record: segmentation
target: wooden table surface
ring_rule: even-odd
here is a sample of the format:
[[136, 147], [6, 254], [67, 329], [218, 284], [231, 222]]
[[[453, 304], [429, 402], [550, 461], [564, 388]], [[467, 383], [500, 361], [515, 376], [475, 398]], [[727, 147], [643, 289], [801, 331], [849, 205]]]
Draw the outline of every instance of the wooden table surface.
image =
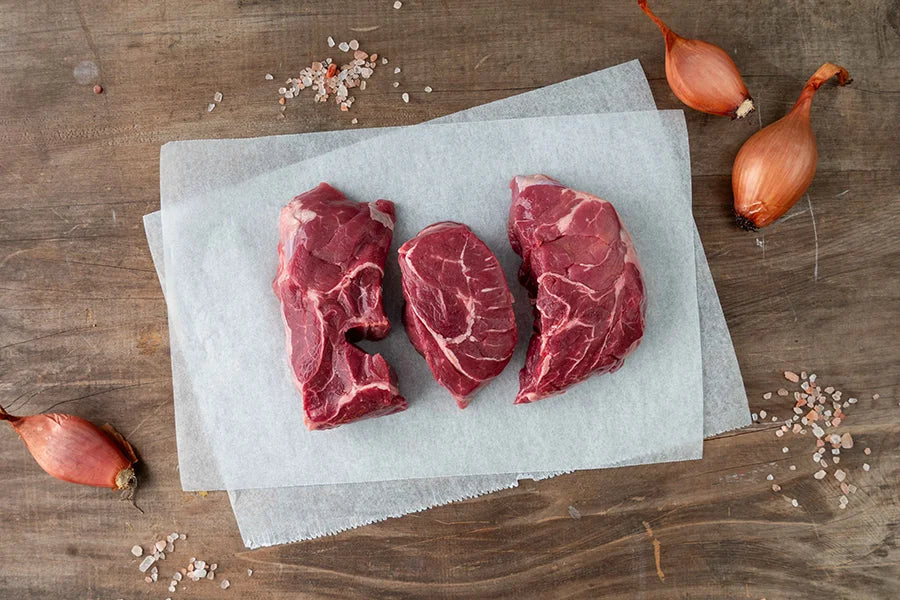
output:
[[[898, 128], [900, 6], [896, 0], [727, 2], [722, 0], [659, 0], [650, 4], [677, 32], [720, 44], [734, 57], [761, 111], [747, 121], [735, 122], [686, 110], [692, 153], [694, 212], [733, 337], [753, 410], [790, 417], [788, 399], [761, 396], [784, 385], [784, 368], [818, 373], [819, 381], [859, 398], [843, 427], [857, 442], [841, 463], [858, 489], [845, 510], [838, 507], [838, 482], [813, 480], [812, 436], [775, 437], [771, 421], [710, 439], [702, 461], [576, 473], [316, 540], [254, 551], [244, 549], [225, 493], [182, 493], [177, 472], [166, 310], [143, 233], [141, 216], [159, 208], [158, 151], [167, 140], [256, 136], [347, 128], [355, 115], [363, 126], [412, 124], [636, 58], [642, 61], [659, 108], [682, 108], [664, 81], [663, 38], [633, 2], [499, 0], [408, 0], [396, 11], [391, 0], [179, 2], [6, 0], [0, 9], [0, 404], [20, 414], [56, 410], [116, 424], [142, 455], [141, 514], [106, 491], [64, 484], [43, 474], [10, 429], [0, 427], [0, 597], [5, 598], [563, 598], [896, 598], [900, 587], [900, 228]], [[820, 156], [815, 182], [788, 218], [755, 235], [736, 230], [730, 216], [730, 166], [737, 149], [752, 132], [786, 114], [809, 75], [825, 60], [847, 66], [855, 82], [844, 89], [828, 83], [816, 95], [812, 115]], [[358, 37], [366, 48], [392, 58], [414, 99], [404, 106], [386, 68], [378, 72], [349, 115], [302, 97], [277, 118], [276, 83], [319, 56], [336, 55], [324, 41]], [[233, 584], [227, 593], [210, 583], [168, 594], [165, 583], [145, 585], [128, 550], [174, 530], [190, 535], [172, 561], [207, 556]], [[213, 112], [206, 111], [215, 90], [226, 97]], [[769, 472], [784, 490], [773, 494]]]

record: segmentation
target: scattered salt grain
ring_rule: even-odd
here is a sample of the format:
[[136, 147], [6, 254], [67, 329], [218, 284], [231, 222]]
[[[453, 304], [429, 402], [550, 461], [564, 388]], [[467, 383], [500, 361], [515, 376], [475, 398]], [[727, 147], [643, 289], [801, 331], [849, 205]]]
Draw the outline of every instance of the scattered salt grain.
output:
[[212, 112], [216, 106], [214, 103], [209, 103], [207, 109], [208, 112]]
[[176, 571], [173, 576], [173, 580], [178, 582], [182, 581], [183, 577], [182, 573], [180, 571]]
[[871, 449], [867, 447], [867, 448], [864, 449], [864, 454], [866, 455], [870, 455], [871, 453]]
[[397, 74], [401, 73], [401, 68], [399, 67], [395, 67], [393, 72], [395, 73], [393, 74]]
[[834, 474], [834, 476], [839, 482], [843, 482], [844, 481], [846, 477], [846, 473], [841, 469], [837, 469]]
[[274, 78], [272, 74], [268, 73], [266, 74], [265, 75], [265, 79], [268, 80], [273, 80]]
[[783, 453], [787, 453], [789, 452], [789, 448], [787, 447], [783, 447], [782, 450]]
[[408, 103], [409, 101], [409, 94], [405, 92], [401, 95], [401, 97], [404, 103]]
[[431, 86], [427, 86], [424, 88], [424, 92], [426, 93], [430, 93], [434, 90], [433, 89]]
[[399, 9], [402, 7], [402, 3], [400, 0], [396, 0], [393, 4], [393, 8], [395, 9]]
[[332, 36], [328, 36], [327, 39], [327, 43], [330, 48], [333, 48], [335, 45], [335, 41]]
[[139, 567], [140, 572], [146, 572], [150, 567], [157, 559], [151, 555], [147, 555], [140, 564]]
[[217, 102], [221, 102], [223, 99], [223, 95], [222, 93], [217, 91], [214, 95], [214, 101]]
[[768, 474], [766, 478], [768, 481], [772, 481], [774, 478], [774, 476], [772, 474]]
[[864, 463], [862, 466], [863, 470], [867, 472], [870, 471], [871, 466], [867, 463]]
[[789, 468], [789, 470], [794, 471], [796, 470], [796, 466], [794, 465], [790, 465]]
[[760, 419], [765, 419], [767, 415], [766, 411], [764, 410], [760, 410], [759, 415]]
[[224, 590], [229, 588], [230, 587], [230, 583], [229, 580], [226, 579], [222, 581], [222, 582], [220, 585], [221, 589], [223, 589]]
[[772, 490], [776, 492], [780, 491], [782, 489], [780, 485], [776, 484], [773, 484], [772, 486]]
[[798, 507], [799, 505], [799, 503], [797, 499], [793, 499], [792, 498], [791, 503], [793, 507]]
[[355, 51], [359, 49], [359, 44], [358, 40], [354, 39], [348, 43], [349, 48]]
[[143, 553], [141, 546], [137, 545], [136, 545], [131, 548], [131, 553], [136, 557], [141, 557]]
[[876, 393], [872, 396], [873, 401], [874, 400], [878, 400], [880, 398], [880, 394]]
[[772, 393], [771, 392], [767, 392], [763, 394], [763, 399], [767, 400], [771, 399], [772, 395]]
[[820, 480], [824, 479], [824, 478], [827, 474], [825, 470], [821, 469], [815, 473], [813, 475], [815, 479]]
[[841, 437], [840, 443], [842, 448], [848, 449], [853, 447], [853, 441], [852, 437], [850, 433], [844, 433]]
[[346, 52], [350, 50], [350, 45], [346, 42], [341, 42], [338, 46], [339, 50]]
[[176, 587], [175, 586], [170, 584], [168, 588], [168, 590], [170, 593], [174, 593], [176, 591]]
[[399, 82], [396, 82], [396, 81], [392, 83], [392, 87], [396, 88], [400, 86]]
[[[784, 374], [785, 379], [786, 379], [796, 384], [799, 380], [799, 376], [795, 373], [791, 371], [785, 371]], [[805, 379], [805, 374], [804, 377]]]
[[838, 464], [840, 461], [840, 457], [838, 456], [834, 456], [832, 459], [835, 464]]
[[779, 388], [776, 393], [777, 393], [777, 395], [784, 397], [788, 396], [788, 392], [787, 390], [783, 388]]
[[358, 119], [357, 118], [353, 118], [351, 121], [352, 124], [356, 124], [358, 123]]
[[165, 548], [166, 544], [166, 540], [160, 540], [155, 543], [155, 547], [158, 551], [162, 552]]
[[253, 572], [253, 570], [251, 569], [247, 569], [247, 573], [248, 577], [252, 576]]

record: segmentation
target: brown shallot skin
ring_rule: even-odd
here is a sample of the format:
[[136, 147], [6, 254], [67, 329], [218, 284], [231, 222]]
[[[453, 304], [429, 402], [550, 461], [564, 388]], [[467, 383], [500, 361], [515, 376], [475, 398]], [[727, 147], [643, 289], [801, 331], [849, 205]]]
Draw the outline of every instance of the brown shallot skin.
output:
[[52, 476], [64, 481], [91, 486], [109, 488], [115, 490], [132, 491], [136, 482], [132, 466], [137, 460], [130, 445], [111, 428], [107, 431], [82, 418], [65, 414], [41, 414], [19, 417], [11, 415], [0, 407], [0, 421], [6, 420], [22, 439], [40, 467]]
[[701, 112], [733, 118], [743, 118], [755, 109], [752, 99], [736, 65], [723, 49], [713, 44], [700, 40], [683, 38], [674, 32], [648, 8], [646, 0], [638, 0], [638, 5], [657, 26], [664, 35], [666, 46], [666, 77], [672, 92], [686, 105]]
[[810, 121], [810, 110], [813, 97], [817, 89], [830, 78], [837, 76], [839, 85], [844, 85], [850, 81], [848, 72], [842, 67], [825, 62], [807, 82], [794, 106], [787, 115], [757, 132], [741, 147], [734, 161], [732, 177], [736, 223], [743, 229], [754, 230], [771, 224], [791, 208], [805, 192], [814, 178], [818, 156], [815, 138]]

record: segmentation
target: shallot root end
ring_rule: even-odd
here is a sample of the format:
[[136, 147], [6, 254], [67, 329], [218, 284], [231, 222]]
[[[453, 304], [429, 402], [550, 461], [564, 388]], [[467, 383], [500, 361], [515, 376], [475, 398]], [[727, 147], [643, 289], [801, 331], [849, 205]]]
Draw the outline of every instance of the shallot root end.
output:
[[735, 213], [735, 221], [738, 226], [743, 230], [748, 231], [757, 231], [758, 227], [749, 219], [742, 215]]
[[756, 108], [753, 101], [751, 97], [748, 96], [737, 108], [732, 116], [732, 119], [741, 119], [753, 112]]

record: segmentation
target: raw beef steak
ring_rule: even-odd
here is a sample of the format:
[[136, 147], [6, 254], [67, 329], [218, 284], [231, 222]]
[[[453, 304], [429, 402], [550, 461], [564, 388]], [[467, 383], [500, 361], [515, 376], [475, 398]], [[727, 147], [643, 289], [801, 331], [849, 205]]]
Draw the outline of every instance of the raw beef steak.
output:
[[501, 373], [511, 358], [517, 339], [512, 297], [498, 260], [488, 247], [465, 225], [452, 222], [442, 222], [427, 227], [399, 249], [399, 260], [402, 276], [402, 287], [405, 300], [404, 321], [408, 335], [415, 348], [424, 356], [437, 381], [451, 392], [460, 408], [466, 408], [470, 397], [484, 384]]
[[528, 348], [525, 366], [520, 373], [520, 388], [515, 403], [528, 403], [556, 394], [596, 373], [601, 374], [614, 371], [622, 365], [625, 357], [637, 347], [642, 337], [645, 320], [645, 295], [640, 268], [631, 239], [611, 203], [586, 193], [572, 190], [545, 175], [517, 176], [511, 183], [512, 195], [508, 232], [512, 247], [523, 259], [519, 277], [535, 303], [534, 333]]
[[350, 342], [365, 338], [375, 340], [384, 338], [391, 328], [382, 306], [382, 275], [392, 236], [395, 217], [393, 204], [383, 199], [369, 204], [352, 202], [336, 189], [322, 182], [318, 187], [294, 198], [281, 212], [279, 227], [279, 265], [273, 288], [281, 303], [287, 338], [287, 349], [295, 383], [302, 397], [305, 423], [310, 430], [331, 428], [360, 419], [385, 415], [407, 409], [407, 402], [399, 394], [394, 373], [382, 356], [368, 354]]

